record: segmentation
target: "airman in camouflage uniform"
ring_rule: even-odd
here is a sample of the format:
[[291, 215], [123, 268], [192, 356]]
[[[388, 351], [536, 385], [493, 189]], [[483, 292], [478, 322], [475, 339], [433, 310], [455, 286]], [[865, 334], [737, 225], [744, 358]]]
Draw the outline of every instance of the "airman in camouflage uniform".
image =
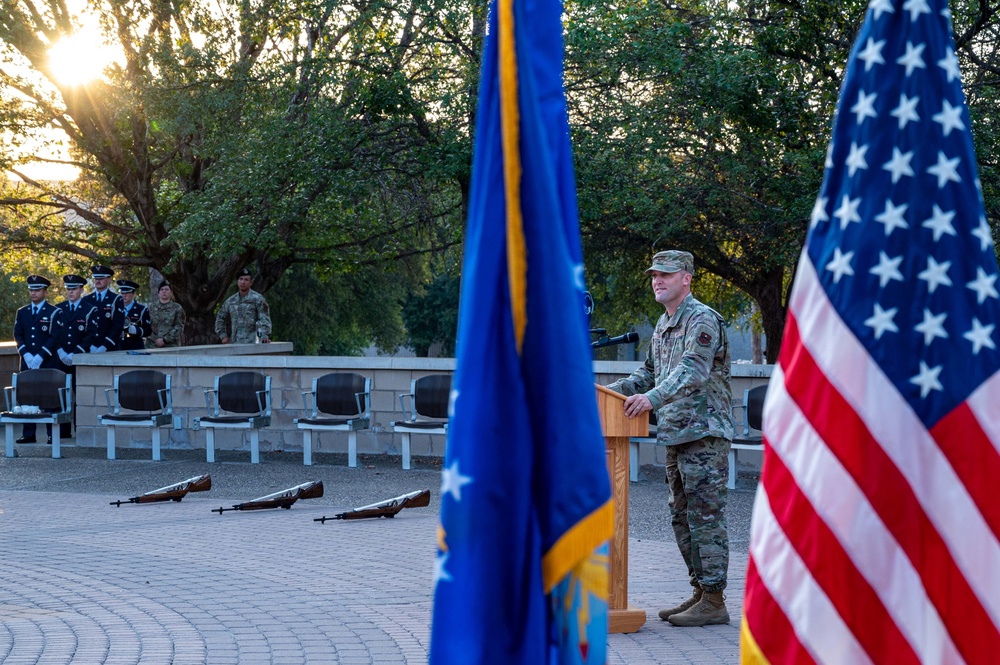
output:
[[252, 276], [248, 268], [243, 268], [239, 274], [237, 282], [238, 292], [225, 301], [217, 314], [215, 330], [223, 344], [231, 343], [255, 343], [259, 333], [260, 343], [269, 343], [272, 325], [270, 317], [268, 304], [261, 294], [252, 290]]
[[148, 307], [152, 333], [148, 336], [146, 343], [147, 348], [161, 348], [181, 346], [186, 319], [183, 309], [178, 303], [172, 300], [172, 289], [169, 283], [164, 280], [157, 289], [157, 299]]
[[647, 274], [651, 274], [654, 296], [667, 309], [657, 322], [644, 366], [607, 387], [629, 397], [624, 406], [628, 418], [653, 409], [658, 417], [657, 441], [666, 444], [666, 480], [669, 486], [671, 522], [694, 589], [692, 597], [677, 607], [659, 611], [660, 618], [680, 626], [697, 626], [730, 622], [722, 593], [726, 586], [729, 552], [725, 505], [727, 496], [728, 452], [734, 432], [731, 405], [731, 379], [730, 354], [724, 321], [720, 315], [694, 298], [689, 291], [694, 269], [692, 254], [674, 250], [656, 253]]

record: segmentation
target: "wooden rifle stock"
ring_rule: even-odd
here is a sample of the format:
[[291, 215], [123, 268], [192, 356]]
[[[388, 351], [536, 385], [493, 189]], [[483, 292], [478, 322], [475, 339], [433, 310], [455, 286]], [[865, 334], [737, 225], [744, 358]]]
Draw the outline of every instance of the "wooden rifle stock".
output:
[[234, 505], [230, 508], [221, 507], [211, 511], [222, 513], [226, 511], [240, 510], [241, 511], [280, 508], [289, 509], [299, 499], [306, 499], [322, 497], [324, 492], [322, 481], [310, 481], [285, 490], [264, 496], [242, 503]]
[[207, 491], [211, 489], [211, 476], [207, 474], [187, 479], [177, 483], [153, 490], [142, 495], [124, 500], [110, 502], [110, 505], [119, 506], [125, 503], [147, 503], [169, 501], [179, 502], [190, 492]]
[[392, 518], [404, 508], [427, 507], [430, 502], [430, 490], [423, 490], [408, 493], [394, 498], [360, 507], [344, 513], [340, 513], [331, 518], [324, 516], [313, 520], [323, 523], [328, 520], [347, 520], [384, 517]]

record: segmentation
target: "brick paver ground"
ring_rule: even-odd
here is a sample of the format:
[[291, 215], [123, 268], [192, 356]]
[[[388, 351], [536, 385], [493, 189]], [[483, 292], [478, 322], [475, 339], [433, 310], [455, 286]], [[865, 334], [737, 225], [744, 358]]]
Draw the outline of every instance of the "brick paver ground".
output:
[[[386, 664], [426, 662], [429, 643], [437, 506], [404, 511], [392, 520], [313, 522], [351, 506], [335, 504], [343, 494], [329, 492], [326, 501], [300, 501], [289, 510], [213, 513], [211, 509], [234, 503], [224, 489], [190, 495], [179, 503], [109, 506], [108, 502], [135, 494], [126, 477], [163, 474], [164, 484], [181, 480], [204, 466], [215, 477], [247, 473], [248, 463], [205, 465], [190, 461], [179, 464], [74, 458], [71, 446], [65, 460], [5, 460], [0, 467], [0, 660], [4, 665], [39, 664], [177, 665], [274, 664]], [[656, 609], [683, 598], [689, 590], [675, 545], [667, 540], [630, 540], [630, 602], [648, 612], [648, 623], [635, 634], [609, 636], [609, 664], [737, 663], [738, 633], [746, 557], [745, 546], [734, 548], [729, 592], [731, 625], [692, 629], [677, 629], [657, 619]], [[437, 496], [437, 471], [432, 467], [401, 473], [374, 466], [349, 470], [336, 465], [302, 468], [300, 460], [262, 464], [259, 472], [278, 476], [265, 491], [241, 495], [241, 501], [273, 490], [283, 473], [303, 479], [328, 476], [327, 485], [353, 496], [351, 484], [376, 487], [382, 499], [426, 485]], [[24, 489], [46, 485], [48, 477], [57, 477], [59, 492]], [[90, 485], [94, 474], [108, 478], [106, 489]]]

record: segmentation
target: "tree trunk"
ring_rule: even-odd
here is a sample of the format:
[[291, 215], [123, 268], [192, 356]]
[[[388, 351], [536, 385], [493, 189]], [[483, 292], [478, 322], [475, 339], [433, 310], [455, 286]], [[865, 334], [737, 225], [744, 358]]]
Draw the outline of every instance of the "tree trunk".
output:
[[188, 312], [185, 327], [183, 345], [197, 345], [216, 344], [220, 342], [220, 338], [216, 334], [214, 330], [215, 320], [215, 314], [211, 312], [199, 311], [194, 313]]
[[765, 354], [767, 363], [772, 364], [776, 363], [780, 349], [785, 321], [786, 309], [783, 300], [784, 268], [778, 267], [767, 272], [764, 280], [758, 284], [754, 297], [760, 309], [764, 334], [766, 339], [766, 345]]
[[752, 329], [751, 334], [751, 362], [754, 364], [763, 364], [762, 333]]

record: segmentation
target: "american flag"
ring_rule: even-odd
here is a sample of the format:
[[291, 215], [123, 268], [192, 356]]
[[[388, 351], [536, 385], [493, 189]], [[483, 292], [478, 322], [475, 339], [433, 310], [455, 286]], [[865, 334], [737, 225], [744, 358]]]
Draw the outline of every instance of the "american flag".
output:
[[741, 640], [743, 663], [1000, 663], [1000, 500], [992, 483], [1000, 483], [1000, 363], [996, 327], [1000, 317], [995, 249], [985, 215], [947, 5], [943, 0], [872, 0], [848, 64], [828, 152], [824, 182], [811, 216], [810, 229], [793, 286], [784, 341], [768, 393], [764, 415], [765, 460], [754, 511]]

